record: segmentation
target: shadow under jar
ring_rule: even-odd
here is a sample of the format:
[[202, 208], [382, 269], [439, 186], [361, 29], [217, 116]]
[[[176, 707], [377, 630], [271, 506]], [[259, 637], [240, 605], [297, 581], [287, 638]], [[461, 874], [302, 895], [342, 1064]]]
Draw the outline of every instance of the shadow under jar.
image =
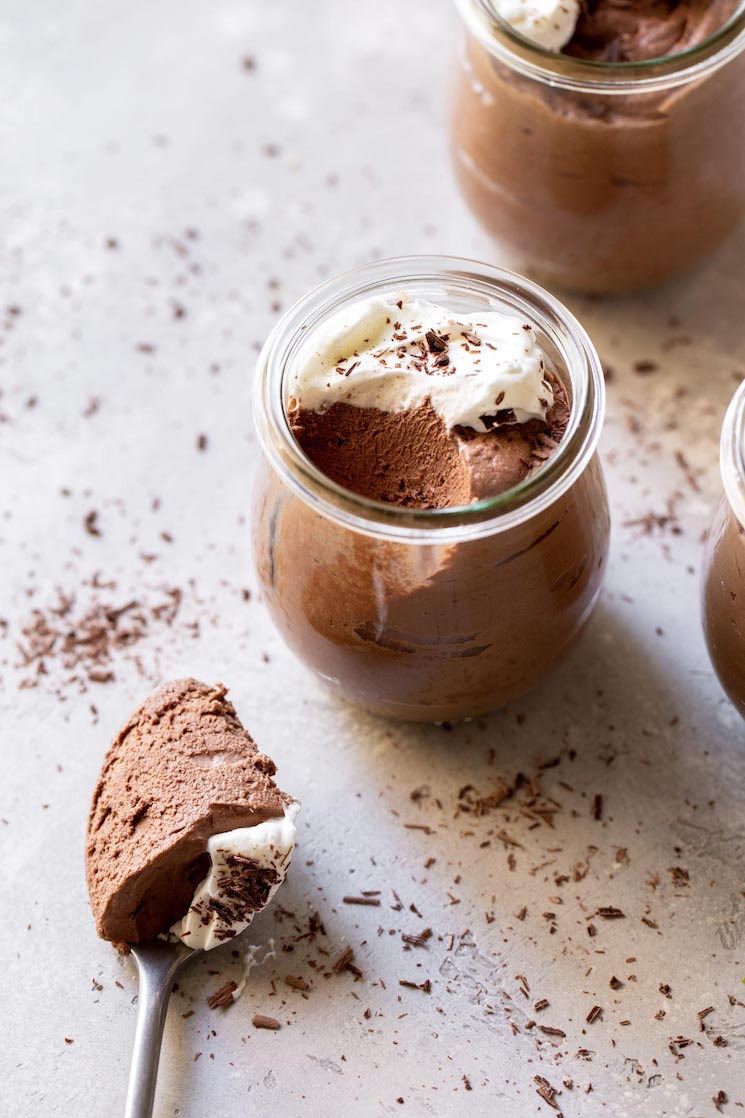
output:
[[489, 0], [456, 0], [464, 25], [453, 95], [451, 130], [453, 159], [460, 187], [473, 212], [506, 252], [511, 265], [549, 284], [587, 292], [621, 292], [642, 288], [668, 279], [698, 261], [734, 227], [745, 211], [745, 9], [743, 5], [721, 29], [698, 46], [655, 61], [609, 63], [569, 57], [527, 42], [497, 15]]
[[[595, 450], [604, 410], [604, 385], [598, 357], [582, 327], [560, 303], [531, 282], [490, 266], [453, 258], [417, 257], [380, 262], [341, 276], [311, 293], [283, 317], [264, 346], [256, 376], [255, 413], [264, 455], [256, 487], [253, 520], [254, 552], [265, 601], [288, 645], [339, 695], [377, 713], [408, 720], [432, 721], [463, 718], [496, 709], [528, 690], [569, 651], [588, 619], [600, 593], [609, 542], [609, 518], [605, 486]], [[289, 386], [304, 339], [340, 309], [372, 295], [393, 292], [426, 299], [456, 311], [478, 308], [516, 313], [532, 324], [543, 353], [564, 384], [571, 407], [567, 429], [556, 452], [539, 471], [502, 495], [459, 508], [411, 509], [362, 497], [332, 482], [307, 459], [293, 437], [288, 420]]]
[[720, 682], [741, 715], [745, 718], [745, 381], [732, 400], [725, 418], [722, 433], [720, 461], [724, 492], [718, 504], [708, 533], [704, 556], [702, 587], [702, 607], [704, 632], [711, 660]]

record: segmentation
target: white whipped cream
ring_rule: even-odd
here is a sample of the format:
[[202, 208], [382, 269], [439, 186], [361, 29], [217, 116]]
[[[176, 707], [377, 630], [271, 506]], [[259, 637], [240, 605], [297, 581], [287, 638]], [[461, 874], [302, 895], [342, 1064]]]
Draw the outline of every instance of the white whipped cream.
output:
[[481, 309], [455, 313], [425, 300], [392, 295], [371, 297], [341, 310], [310, 336], [299, 357], [299, 368], [290, 390], [299, 408], [320, 413], [336, 403], [391, 412], [413, 409], [428, 400], [449, 429], [461, 425], [485, 433], [483, 418], [511, 408], [518, 423], [545, 418], [553, 400], [553, 391], [547, 379], [544, 359], [531, 325], [519, 317]]
[[580, 9], [579, 0], [492, 0], [492, 5], [496, 12], [520, 34], [530, 41], [548, 50], [559, 51], [570, 41], [574, 33], [579, 16]]
[[[190, 948], [208, 950], [233, 938], [250, 924], [255, 914], [267, 905], [283, 881], [290, 863], [296, 840], [295, 820], [301, 806], [294, 802], [286, 807], [283, 818], [273, 818], [255, 826], [237, 829], [212, 836], [207, 847], [211, 862], [210, 872], [198, 887], [190, 907], [183, 919], [172, 926], [171, 931]], [[252, 908], [250, 881], [257, 868], [269, 871], [274, 876], [271, 885], [259, 908]], [[244, 892], [242, 887], [247, 884], [249, 889]]]

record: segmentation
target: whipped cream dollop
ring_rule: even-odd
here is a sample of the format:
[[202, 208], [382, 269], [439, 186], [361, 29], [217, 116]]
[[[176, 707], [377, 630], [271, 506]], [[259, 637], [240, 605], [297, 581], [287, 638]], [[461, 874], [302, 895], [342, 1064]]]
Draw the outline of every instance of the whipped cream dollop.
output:
[[337, 402], [391, 413], [415, 408], [428, 401], [449, 429], [461, 425], [483, 433], [488, 429], [483, 419], [512, 411], [511, 421], [521, 423], [534, 419], [544, 420], [553, 400], [553, 391], [546, 377], [545, 360], [531, 324], [519, 317], [480, 308], [457, 313], [423, 299], [394, 296], [375, 296], [342, 309], [311, 334], [299, 356], [299, 367], [290, 387], [290, 406], [321, 413]]
[[580, 8], [579, 0], [492, 0], [493, 9], [522, 36], [532, 42], [548, 50], [559, 51], [572, 39], [579, 18]]
[[236, 936], [250, 924], [257, 912], [265, 908], [285, 878], [296, 842], [295, 820], [301, 806], [296, 801], [287, 806], [283, 817], [270, 819], [256, 826], [237, 829], [212, 836], [208, 841], [207, 851], [211, 860], [211, 867], [207, 876], [197, 888], [191, 905], [184, 918], [172, 926], [171, 932], [191, 948], [209, 950]]

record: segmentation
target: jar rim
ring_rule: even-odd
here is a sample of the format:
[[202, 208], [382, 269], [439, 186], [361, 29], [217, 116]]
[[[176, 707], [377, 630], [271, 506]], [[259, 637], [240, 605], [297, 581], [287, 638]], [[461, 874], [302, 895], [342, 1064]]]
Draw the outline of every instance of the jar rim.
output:
[[[465, 258], [427, 255], [386, 259], [345, 272], [318, 286], [292, 306], [275, 325], [259, 356], [254, 387], [254, 416], [262, 449], [275, 470], [304, 502], [320, 513], [361, 533], [424, 543], [451, 541], [491, 534], [520, 524], [550, 505], [576, 481], [595, 451], [603, 421], [605, 399], [604, 378], [600, 359], [582, 325], [557, 299], [533, 282], [507, 270]], [[490, 299], [504, 309], [524, 314], [558, 351], [571, 388], [572, 402], [568, 427], [555, 453], [536, 473], [504, 493], [464, 507], [439, 509], [410, 509], [361, 496], [332, 481], [306, 457], [292, 433], [286, 411], [286, 385], [290, 367], [307, 335], [343, 302], [347, 304], [376, 292], [421, 289], [439, 285], [464, 297]]]
[[720, 471], [725, 492], [731, 508], [741, 525], [745, 528], [745, 381], [744, 379], [730, 402], [723, 422], [720, 446]]
[[632, 62], [605, 62], [571, 57], [543, 47], [524, 37], [497, 13], [493, 0], [453, 0], [467, 26], [495, 57], [521, 74], [557, 87], [583, 93], [610, 95], [663, 91], [702, 78], [723, 65], [745, 48], [745, 0], [738, 7], [724, 24], [706, 39], [682, 51], [652, 59]]

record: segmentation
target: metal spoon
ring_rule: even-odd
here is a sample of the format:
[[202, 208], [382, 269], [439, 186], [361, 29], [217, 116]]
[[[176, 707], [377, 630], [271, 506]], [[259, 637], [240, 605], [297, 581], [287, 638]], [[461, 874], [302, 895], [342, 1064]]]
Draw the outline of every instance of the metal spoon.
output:
[[175, 976], [182, 966], [197, 952], [178, 942], [155, 939], [130, 946], [137, 965], [139, 981], [138, 1011], [124, 1118], [151, 1118], [155, 1096], [160, 1052], [168, 1005]]

